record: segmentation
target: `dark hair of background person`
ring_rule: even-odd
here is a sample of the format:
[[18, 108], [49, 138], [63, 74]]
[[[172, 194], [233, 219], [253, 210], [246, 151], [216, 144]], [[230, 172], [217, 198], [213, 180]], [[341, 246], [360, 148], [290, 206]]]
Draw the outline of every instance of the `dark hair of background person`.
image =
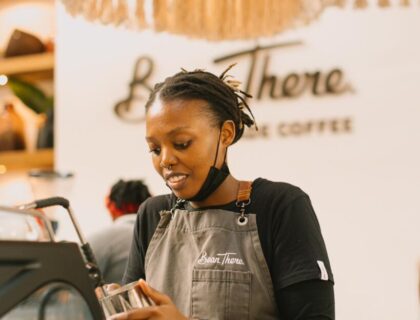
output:
[[219, 77], [209, 72], [201, 70], [196, 70], [188, 72], [184, 70], [172, 76], [167, 78], [162, 82], [156, 84], [145, 106], [146, 112], [154, 102], [157, 96], [164, 102], [174, 101], [178, 99], [185, 100], [199, 99], [204, 100], [209, 104], [202, 107], [206, 108], [203, 111], [209, 114], [215, 126], [221, 127], [225, 121], [230, 120], [234, 122], [236, 131], [233, 143], [239, 140], [243, 134], [244, 130], [244, 126], [250, 127], [254, 125], [256, 126], [254, 117], [245, 99], [252, 96], [228, 84], [231, 83], [239, 83], [235, 80], [229, 80], [226, 74], [233, 65], [223, 72]]
[[147, 186], [143, 182], [142, 180], [129, 180], [125, 181], [121, 179], [112, 186], [109, 196], [107, 198], [107, 207], [112, 215], [113, 219], [125, 214], [136, 213], [141, 203], [151, 196]]

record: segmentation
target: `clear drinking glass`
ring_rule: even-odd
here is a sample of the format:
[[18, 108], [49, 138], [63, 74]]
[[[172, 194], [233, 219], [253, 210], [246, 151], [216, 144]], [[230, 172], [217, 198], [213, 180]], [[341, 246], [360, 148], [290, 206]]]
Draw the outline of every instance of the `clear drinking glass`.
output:
[[104, 313], [107, 318], [111, 316], [119, 313], [128, 311], [140, 308], [154, 305], [153, 301], [143, 292], [137, 281], [123, 286], [113, 291], [106, 296], [99, 299], [101, 305], [103, 309]]

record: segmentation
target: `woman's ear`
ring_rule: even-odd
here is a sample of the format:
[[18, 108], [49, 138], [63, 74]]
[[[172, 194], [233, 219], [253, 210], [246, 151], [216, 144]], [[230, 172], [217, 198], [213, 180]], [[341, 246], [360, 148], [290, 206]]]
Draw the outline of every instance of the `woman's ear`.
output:
[[234, 122], [232, 120], [228, 120], [224, 122], [221, 129], [221, 142], [224, 146], [228, 147], [229, 146], [233, 143], [235, 136], [236, 131]]

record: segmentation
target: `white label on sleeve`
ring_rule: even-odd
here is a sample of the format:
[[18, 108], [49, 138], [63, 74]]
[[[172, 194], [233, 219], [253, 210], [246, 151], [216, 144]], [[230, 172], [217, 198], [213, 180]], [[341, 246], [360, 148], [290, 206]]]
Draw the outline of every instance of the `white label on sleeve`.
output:
[[328, 279], [328, 273], [325, 266], [323, 261], [317, 260], [318, 265], [321, 273], [321, 280], [327, 281]]

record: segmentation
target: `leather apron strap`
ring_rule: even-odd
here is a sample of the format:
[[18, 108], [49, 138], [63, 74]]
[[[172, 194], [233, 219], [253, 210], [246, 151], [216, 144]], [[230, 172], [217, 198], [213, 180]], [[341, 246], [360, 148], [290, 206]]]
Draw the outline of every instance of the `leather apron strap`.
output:
[[250, 181], [239, 181], [239, 186], [237, 196], [237, 204], [244, 203], [250, 201], [250, 197], [252, 189], [252, 182]]

